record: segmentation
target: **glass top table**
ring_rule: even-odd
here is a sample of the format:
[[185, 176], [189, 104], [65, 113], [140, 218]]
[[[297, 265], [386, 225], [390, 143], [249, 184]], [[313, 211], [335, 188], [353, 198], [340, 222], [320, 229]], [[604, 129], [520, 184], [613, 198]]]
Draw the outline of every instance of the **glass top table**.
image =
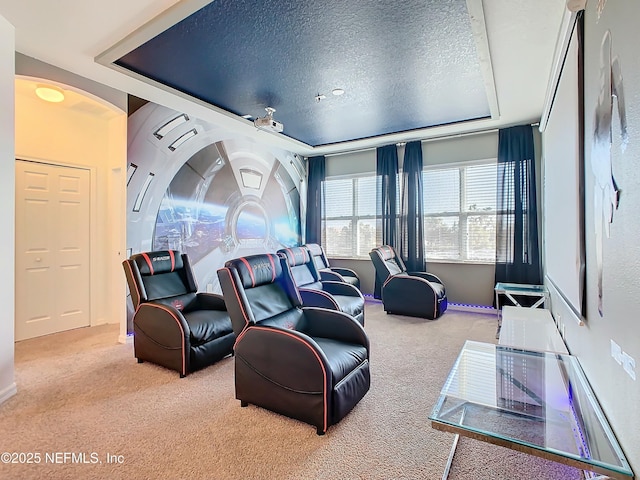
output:
[[592, 391], [576, 357], [559, 353], [530, 351], [486, 343], [466, 341], [442, 389], [440, 396], [429, 417], [433, 428], [485, 441], [617, 479], [631, 479], [634, 475]]
[[497, 282], [494, 287], [495, 295], [495, 304], [498, 314], [498, 327], [495, 338], [499, 338], [502, 321], [502, 309], [500, 303], [500, 296], [504, 295], [514, 307], [522, 307], [521, 303], [522, 299], [517, 297], [537, 297], [534, 302], [526, 302], [531, 304], [528, 308], [533, 309], [540, 307], [538, 306], [548, 307], [549, 301], [549, 292], [546, 286], [542, 285], [524, 284]]
[[495, 289], [502, 292], [507, 292], [519, 293], [525, 295], [539, 295], [547, 292], [546, 286], [542, 285], [521, 284], [513, 283], [498, 282], [495, 286]]
[[539, 297], [538, 300], [529, 308], [535, 308], [548, 302], [548, 289], [543, 285], [522, 284], [498, 282], [495, 286], [494, 289], [496, 296], [496, 308], [499, 308], [499, 295], [504, 294], [511, 302], [514, 306], [521, 306], [516, 297], [518, 296]]

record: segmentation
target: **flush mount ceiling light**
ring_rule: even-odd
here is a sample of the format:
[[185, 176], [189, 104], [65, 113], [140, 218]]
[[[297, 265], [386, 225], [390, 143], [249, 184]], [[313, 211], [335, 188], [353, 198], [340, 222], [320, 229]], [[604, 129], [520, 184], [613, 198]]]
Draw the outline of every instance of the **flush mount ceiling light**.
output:
[[336, 88], [332, 90], [332, 94], [335, 96], [339, 96], [344, 94], [345, 92], [345, 90], [341, 88]]
[[64, 92], [61, 88], [55, 86], [47, 85], [38, 85], [35, 90], [36, 95], [43, 100], [54, 103], [58, 103], [63, 101], [65, 97]]

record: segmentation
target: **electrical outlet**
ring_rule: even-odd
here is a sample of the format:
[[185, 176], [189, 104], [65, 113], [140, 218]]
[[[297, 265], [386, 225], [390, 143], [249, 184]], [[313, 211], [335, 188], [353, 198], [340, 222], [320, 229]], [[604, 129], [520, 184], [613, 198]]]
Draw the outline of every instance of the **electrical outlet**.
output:
[[620, 346], [614, 341], [610, 339], [611, 349], [611, 357], [620, 365], [622, 365], [622, 350]]
[[625, 352], [622, 352], [622, 364], [625, 371], [635, 382], [636, 378], [635, 369], [636, 364], [635, 363], [635, 359]]
[[212, 283], [208, 283], [206, 286], [206, 292], [209, 293], [213, 293], [213, 285]]
[[622, 349], [616, 342], [611, 339], [610, 341], [611, 347], [611, 356], [618, 364], [622, 366], [626, 373], [635, 381], [636, 379], [635, 368], [636, 364], [635, 359], [625, 352]]

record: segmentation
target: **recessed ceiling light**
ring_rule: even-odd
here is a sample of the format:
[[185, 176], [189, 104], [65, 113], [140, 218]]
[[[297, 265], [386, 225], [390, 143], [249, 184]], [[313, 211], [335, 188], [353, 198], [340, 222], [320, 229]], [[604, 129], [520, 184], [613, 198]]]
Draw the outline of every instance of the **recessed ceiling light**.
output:
[[36, 95], [43, 100], [50, 102], [57, 103], [62, 102], [65, 98], [63, 90], [59, 87], [46, 85], [38, 85], [35, 90]]
[[336, 96], [339, 96], [344, 94], [345, 92], [345, 90], [341, 88], [336, 88], [332, 90], [332, 94]]

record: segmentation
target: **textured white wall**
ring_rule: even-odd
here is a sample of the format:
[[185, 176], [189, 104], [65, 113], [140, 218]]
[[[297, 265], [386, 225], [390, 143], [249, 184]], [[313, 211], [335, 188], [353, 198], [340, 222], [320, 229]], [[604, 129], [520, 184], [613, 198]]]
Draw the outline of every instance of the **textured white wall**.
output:
[[14, 161], [14, 28], [0, 15], [0, 103], [2, 107], [0, 111], [0, 216], [3, 220], [3, 234], [0, 238], [0, 249], [5, 253], [0, 256], [0, 273], [1, 279], [0, 300], [3, 310], [0, 320], [0, 403], [17, 392], [14, 377], [14, 241], [15, 180]]
[[[596, 2], [588, 2], [585, 18], [585, 198], [586, 257], [587, 263], [587, 313], [584, 326], [579, 326], [576, 319], [556, 292], [552, 292], [552, 309], [555, 318], [565, 325], [565, 339], [570, 352], [577, 356], [596, 394], [635, 473], [640, 473], [640, 410], [637, 406], [640, 395], [640, 378], [633, 380], [611, 356], [611, 339], [639, 363], [635, 371], [640, 376], [640, 330], [637, 304], [640, 297], [640, 250], [637, 245], [640, 234], [640, 122], [640, 70], [637, 49], [637, 20], [640, 16], [640, 3], [621, 0], [608, 0], [599, 19], [596, 9]], [[621, 150], [620, 129], [615, 107], [611, 156], [614, 175], [621, 193], [619, 207], [614, 214], [610, 237], [603, 240], [603, 317], [597, 311], [597, 275], [595, 249], [594, 195], [595, 180], [591, 168], [592, 154], [591, 150], [594, 137], [594, 115], [601, 86], [600, 71], [600, 55], [602, 40], [607, 29], [611, 32], [612, 54], [618, 57], [622, 71], [629, 141], [626, 151]]]

